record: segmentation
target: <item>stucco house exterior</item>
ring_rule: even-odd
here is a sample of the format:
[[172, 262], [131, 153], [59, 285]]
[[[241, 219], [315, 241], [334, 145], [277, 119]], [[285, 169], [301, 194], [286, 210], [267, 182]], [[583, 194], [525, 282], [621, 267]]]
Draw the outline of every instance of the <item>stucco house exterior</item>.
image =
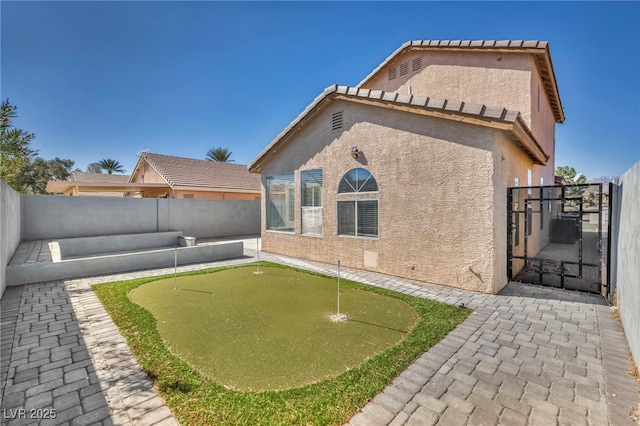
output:
[[246, 165], [224, 163], [144, 152], [140, 155], [128, 184], [135, 185], [141, 184], [158, 186], [147, 189], [143, 188], [135, 192], [130, 192], [129, 196], [140, 196], [146, 198], [165, 198], [247, 200], [260, 199], [260, 177], [249, 172]]
[[[555, 124], [565, 121], [547, 41], [413, 41], [403, 44], [355, 87], [329, 86], [250, 163], [249, 171], [262, 174], [262, 248], [267, 251], [349, 266], [406, 278], [494, 294], [507, 284], [507, 241], [525, 230], [507, 230], [507, 187], [554, 185]], [[533, 223], [528, 239], [543, 247], [548, 238], [541, 223]]]

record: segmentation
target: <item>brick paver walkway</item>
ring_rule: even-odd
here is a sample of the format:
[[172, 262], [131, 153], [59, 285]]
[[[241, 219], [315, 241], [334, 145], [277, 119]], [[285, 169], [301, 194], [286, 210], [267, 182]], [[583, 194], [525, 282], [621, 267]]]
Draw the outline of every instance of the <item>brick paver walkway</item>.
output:
[[[422, 356], [349, 421], [349, 425], [548, 425], [630, 425], [638, 422], [633, 413], [639, 411], [640, 393], [638, 382], [628, 374], [631, 367], [626, 340], [619, 324], [601, 297], [512, 283], [499, 295], [485, 295], [434, 285], [426, 285], [378, 274], [342, 268], [343, 277], [457, 305], [463, 303], [475, 311], [466, 321]], [[1, 302], [1, 328], [0, 371], [1, 423], [9, 425], [178, 424], [131, 355], [122, 337], [89, 287], [96, 283], [169, 273], [173, 268], [102, 277], [49, 282], [8, 288]], [[332, 275], [337, 273], [336, 267], [261, 252], [261, 260], [270, 260]], [[180, 267], [179, 271], [252, 261], [251, 257], [218, 263]], [[57, 418], [43, 418], [54, 409]]]

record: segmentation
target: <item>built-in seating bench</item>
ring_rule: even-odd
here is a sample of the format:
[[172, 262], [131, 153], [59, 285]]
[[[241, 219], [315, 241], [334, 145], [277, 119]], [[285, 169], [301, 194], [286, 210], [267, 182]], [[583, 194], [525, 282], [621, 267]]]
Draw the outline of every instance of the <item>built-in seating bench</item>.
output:
[[182, 231], [170, 231], [166, 232], [111, 235], [61, 239], [49, 242], [52, 262], [22, 263], [7, 265], [7, 285], [18, 285], [30, 283], [117, 273], [130, 271], [174, 266], [175, 262], [179, 265], [210, 262], [243, 256], [243, 243], [239, 242], [199, 245], [195, 244], [195, 238], [183, 236]]

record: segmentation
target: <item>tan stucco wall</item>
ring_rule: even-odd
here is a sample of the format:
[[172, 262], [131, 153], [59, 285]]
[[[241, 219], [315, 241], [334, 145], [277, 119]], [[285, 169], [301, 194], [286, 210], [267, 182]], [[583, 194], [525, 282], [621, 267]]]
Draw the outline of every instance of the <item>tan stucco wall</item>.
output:
[[538, 143], [549, 157], [546, 166], [535, 165], [534, 169], [534, 185], [539, 185], [541, 176], [544, 180], [544, 185], [553, 185], [555, 174], [555, 118], [539, 74], [535, 72], [531, 81], [532, 102], [530, 106], [531, 116], [530, 130]]
[[[365, 269], [363, 259], [365, 250], [378, 252], [379, 267], [370, 269], [397, 276], [485, 292], [493, 292], [505, 284], [506, 267], [493, 264], [504, 259], [496, 254], [494, 230], [495, 202], [494, 144], [495, 131], [482, 127], [334, 100], [309, 123], [297, 133], [294, 140], [280, 148], [277, 155], [263, 165], [263, 200], [265, 178], [269, 175], [295, 171], [296, 193], [295, 235], [265, 230], [265, 203], [262, 203], [263, 250], [332, 263], [340, 259], [343, 265]], [[379, 239], [337, 236], [336, 213], [338, 200], [355, 198], [337, 194], [337, 187], [343, 175], [354, 167], [364, 167], [376, 177], [379, 188]], [[322, 168], [324, 181], [323, 204], [323, 237], [300, 236], [300, 171]], [[345, 130], [331, 131], [331, 113], [344, 110]], [[350, 156], [351, 146], [357, 146], [362, 154], [357, 161]], [[370, 195], [360, 194], [356, 198], [375, 198]], [[503, 276], [495, 276], [498, 270]]]
[[[490, 52], [459, 52], [416, 51], [405, 53], [399, 56], [374, 79], [362, 87], [409, 94], [494, 106], [519, 111], [534, 137], [547, 154], [551, 156], [550, 163], [554, 163], [553, 155], [555, 146], [555, 119], [535, 62], [530, 55], [522, 53]], [[416, 72], [411, 72], [411, 65], [414, 58], [421, 58], [422, 68]], [[397, 78], [393, 80], [388, 80], [388, 67], [396, 67], [398, 71]], [[409, 73], [403, 76], [399, 75], [399, 64], [409, 63]], [[545, 184], [552, 184], [553, 172], [544, 176]]]
[[[507, 231], [507, 188], [514, 187], [516, 177], [520, 182], [520, 211], [525, 209], [524, 199], [530, 196], [527, 188], [528, 169], [533, 170], [532, 188], [530, 198], [540, 198], [539, 184], [541, 175], [548, 175], [553, 168], [550, 164], [545, 167], [534, 165], [531, 159], [519, 149], [517, 145], [504, 134], [496, 131], [496, 137], [494, 161], [494, 184], [496, 190], [494, 194], [495, 215], [494, 246], [495, 250], [494, 263], [495, 268], [494, 277], [505, 277], [503, 282], [496, 281], [495, 293], [507, 283]], [[545, 201], [542, 205], [543, 213], [530, 213], [531, 223], [531, 233], [527, 238], [527, 244], [528, 256], [533, 256], [549, 242], [550, 220], [558, 215], [557, 205], [551, 204], [551, 212], [549, 212], [549, 203]], [[520, 215], [519, 228], [519, 244], [513, 247], [513, 254], [522, 256], [524, 252], [525, 224], [524, 215]], [[523, 261], [517, 260], [514, 263], [514, 272], [517, 273], [523, 265]], [[531, 203], [532, 211], [540, 212], [540, 203], [536, 201]], [[553, 181], [545, 178], [545, 185], [553, 185]], [[514, 239], [516, 235], [512, 234], [509, 238]]]
[[137, 169], [134, 173], [131, 179], [132, 182], [141, 183], [167, 183], [146, 161], [143, 161], [141, 169]]
[[[494, 259], [494, 276], [499, 277], [494, 284], [493, 292], [497, 292], [507, 284], [507, 228], [508, 224], [507, 211], [507, 188], [515, 186], [515, 179], [518, 178], [522, 187], [526, 186], [528, 169], [533, 169], [533, 162], [519, 147], [503, 134], [496, 132], [496, 137], [494, 161], [494, 181], [495, 189], [494, 196], [495, 216], [496, 224], [493, 235]], [[519, 226], [519, 235], [520, 245], [514, 250], [518, 254], [522, 254], [523, 242], [525, 230], [523, 217], [521, 215]], [[526, 189], [521, 189], [521, 197], [525, 197]], [[510, 238], [515, 238], [513, 233]], [[517, 263], [517, 267], [522, 266]]]
[[[502, 107], [520, 111], [526, 123], [530, 126], [531, 83], [533, 71], [535, 67], [530, 55], [519, 53], [485, 52], [416, 51], [403, 53], [390, 66], [396, 66], [409, 61], [409, 74], [388, 81], [387, 69], [365, 87], [410, 94]], [[419, 71], [411, 72], [412, 59], [422, 57], [422, 67]]]

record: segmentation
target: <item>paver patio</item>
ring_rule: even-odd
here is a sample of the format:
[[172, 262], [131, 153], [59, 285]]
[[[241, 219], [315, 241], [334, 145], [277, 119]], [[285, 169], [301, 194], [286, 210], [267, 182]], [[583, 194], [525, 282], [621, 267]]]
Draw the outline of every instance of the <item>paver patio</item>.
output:
[[[349, 425], [548, 425], [628, 425], [637, 423], [640, 400], [640, 385], [629, 373], [632, 367], [624, 334], [618, 321], [602, 297], [528, 285], [510, 284], [500, 295], [485, 295], [442, 286], [418, 283], [370, 272], [341, 268], [343, 277], [457, 305], [463, 304], [475, 310], [468, 319], [417, 360], [349, 421]], [[177, 424], [170, 411], [133, 358], [122, 337], [91, 289], [91, 285], [118, 280], [171, 273], [173, 268], [73, 280], [57, 281], [8, 288], [2, 298], [0, 368], [3, 425], [78, 425], [122, 424], [163, 425]], [[332, 275], [337, 275], [337, 267], [262, 252], [259, 258]], [[230, 261], [180, 267], [179, 271], [252, 262], [256, 253], [245, 243], [247, 257]], [[51, 409], [55, 410], [55, 418], [43, 418]]]

